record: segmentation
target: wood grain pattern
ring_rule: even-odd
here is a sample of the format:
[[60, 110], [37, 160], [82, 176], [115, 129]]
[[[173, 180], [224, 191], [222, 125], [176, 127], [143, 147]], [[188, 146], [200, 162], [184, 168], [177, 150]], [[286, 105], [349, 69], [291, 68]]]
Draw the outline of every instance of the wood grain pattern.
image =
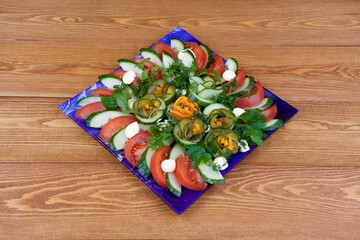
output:
[[[334, 0], [222, 1], [134, 1], [95, 0], [69, 1], [44, 0], [26, 1], [2, 0], [0, 10], [0, 239], [250, 239], [357, 239], [360, 234], [360, 57], [360, 3], [356, 0], [338, 1]], [[182, 215], [177, 215], [108, 152], [56, 107], [96, 82], [98, 75], [111, 72], [118, 67], [116, 59], [134, 57], [140, 48], [148, 46], [179, 25], [208, 45], [224, 58], [235, 57], [247, 72], [262, 82], [264, 86], [300, 110], [299, 114], [226, 175], [226, 184], [213, 187]]]
[[[45, 222], [51, 219], [58, 227], [57, 234], [65, 238], [74, 237], [77, 231], [82, 233], [81, 238], [127, 238], [136, 234], [136, 238], [175, 239], [181, 238], [190, 239], [200, 235], [202, 239], [216, 239], [220, 237], [232, 240], [239, 232], [244, 232], [244, 237], [266, 237], [263, 232], [274, 227], [276, 235], [284, 237], [313, 238], [309, 220], [321, 231], [328, 225], [334, 226], [333, 231], [322, 232], [324, 238], [348, 239], [360, 233], [357, 220], [360, 216], [360, 191], [359, 184], [360, 180], [358, 168], [346, 168], [259, 166], [238, 166], [227, 175], [226, 185], [213, 187], [188, 210], [183, 215], [179, 216], [169, 210], [165, 204], [154, 196], [144, 185], [123, 166], [116, 164], [12, 164], [4, 165], [5, 169], [0, 175], [1, 210], [0, 219], [14, 219], [9, 224], [13, 226], [18, 225], [21, 230], [26, 231], [30, 230], [30, 239], [48, 235], [53, 225]], [[221, 222], [225, 219], [242, 222], [237, 228], [232, 228]], [[214, 226], [206, 231], [202, 229], [208, 225], [203, 219], [210, 219]], [[99, 235], [98, 229], [103, 227], [104, 220], [108, 230]], [[168, 231], [160, 231], [155, 226], [160, 226], [166, 223]], [[43, 225], [40, 233], [32, 230], [39, 224]], [[191, 231], [185, 231], [179, 226], [192, 226]], [[140, 218], [142, 223], [140, 232], [136, 223]], [[102, 221], [89, 222], [89, 218]], [[72, 224], [75, 231], [68, 231]], [[88, 226], [93, 227], [83, 231]], [[292, 217], [290, 222], [289, 213]]]

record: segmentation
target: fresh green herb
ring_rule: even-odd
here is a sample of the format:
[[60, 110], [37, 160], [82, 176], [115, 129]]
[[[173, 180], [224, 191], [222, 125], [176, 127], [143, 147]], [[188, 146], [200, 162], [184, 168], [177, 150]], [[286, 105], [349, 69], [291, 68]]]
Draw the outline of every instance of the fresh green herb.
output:
[[221, 82], [222, 81], [221, 76], [220, 76], [218, 71], [217, 70], [213, 70], [213, 73], [212, 73], [215, 83]]
[[265, 115], [254, 109], [250, 110], [246, 110], [244, 113], [239, 116], [238, 121], [242, 121], [237, 123], [236, 124], [233, 130], [237, 133], [240, 138], [247, 141], [249, 145], [255, 145], [262, 146], [263, 144], [263, 140], [267, 135], [263, 132], [262, 128], [265, 127], [265, 123], [267, 119]]
[[204, 143], [200, 143], [196, 144], [188, 145], [186, 147], [186, 152], [188, 157], [191, 159], [192, 163], [191, 167], [195, 167], [200, 165], [201, 163], [205, 164], [211, 161], [211, 156], [206, 150]]
[[263, 114], [258, 111], [259, 110], [251, 109], [252, 110], [247, 110], [237, 118], [241, 120], [248, 125], [250, 125], [255, 128], [261, 129], [265, 127], [265, 123], [267, 119], [267, 117]]
[[116, 99], [115, 100], [112, 96], [110, 97], [101, 97], [101, 101], [103, 106], [108, 110], [114, 110], [118, 107]]
[[167, 70], [167, 72], [165, 73], [163, 78], [169, 83], [175, 87], [177, 95], [180, 96], [182, 91], [183, 90], [187, 90], [189, 87], [189, 78], [194, 75], [194, 74], [196, 70], [196, 63], [190, 67], [186, 67], [186, 66], [179, 62], [174, 62]]
[[149, 143], [148, 141], [149, 147], [153, 150], [160, 149], [164, 147], [164, 140], [165, 140], [172, 136], [172, 131], [176, 121], [173, 119], [169, 120], [165, 120], [164, 122], [160, 122], [155, 125], [156, 126], [152, 126], [149, 128], [149, 132], [153, 135], [149, 138]]
[[241, 98], [250, 98], [252, 96], [257, 94], [257, 92], [248, 92], [248, 93], [241, 95], [240, 99]]
[[142, 61], [136, 64], [136, 66], [140, 68], [140, 69], [144, 69], [145, 63], [149, 63], [150, 62], [150, 58], [147, 58]]

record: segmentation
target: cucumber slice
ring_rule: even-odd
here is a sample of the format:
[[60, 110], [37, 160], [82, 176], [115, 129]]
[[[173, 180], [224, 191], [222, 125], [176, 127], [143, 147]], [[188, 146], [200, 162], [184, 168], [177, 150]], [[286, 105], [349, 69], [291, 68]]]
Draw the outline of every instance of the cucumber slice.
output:
[[233, 94], [241, 95], [246, 93], [250, 91], [253, 87], [255, 82], [253, 77], [252, 76], [248, 76], [245, 80], [242, 86], [234, 91], [229, 95], [235, 95]]
[[141, 175], [145, 178], [148, 178], [151, 173], [150, 167], [150, 163], [148, 166], [147, 163], [147, 156], [149, 152], [150, 159], [150, 161], [153, 154], [156, 151], [154, 151], [149, 148], [147, 148], [142, 155], [138, 166], [138, 170]]
[[203, 77], [204, 82], [213, 82], [214, 84], [214, 79], [213, 78], [209, 76], [204, 76], [206, 77]]
[[185, 49], [185, 45], [183, 41], [179, 39], [175, 38], [174, 38], [170, 40], [170, 46], [174, 51], [176, 55], [181, 51]]
[[81, 107], [94, 102], [99, 102], [101, 101], [101, 97], [99, 96], [90, 96], [83, 98], [78, 101], [77, 102], [78, 105], [81, 106]]
[[175, 196], [179, 197], [181, 196], [182, 188], [181, 190], [182, 185], [181, 184], [177, 179], [174, 173], [166, 173], [166, 178], [167, 184], [169, 188], [170, 192], [172, 192]]
[[204, 82], [204, 81], [201, 77], [195, 76], [193, 76], [189, 78], [190, 83], [203, 84]]
[[197, 87], [197, 93], [201, 92], [203, 89], [207, 89], [206, 88], [203, 84], [199, 84]]
[[[160, 119], [163, 117], [164, 113], [164, 111], [163, 110], [159, 110], [155, 116], [151, 118], [144, 118], [136, 114], [135, 115], [136, 118], [142, 123], [147, 124], [151, 124], [155, 123]], [[166, 108], [166, 105], [165, 106]]]
[[212, 166], [207, 164], [202, 163], [197, 166], [197, 170], [198, 170], [201, 176], [204, 180], [205, 181], [211, 184], [224, 184], [225, 182], [225, 180], [220, 171], [216, 170], [213, 169]]
[[234, 58], [230, 58], [226, 61], [225, 65], [225, 69], [226, 68], [229, 70], [231, 70], [236, 73], [238, 69], [238, 63]]
[[189, 93], [187, 94], [188, 98], [195, 102], [201, 106], [205, 107], [210, 104], [214, 103], [215, 102], [211, 99], [206, 99], [199, 96], [194, 92], [193, 91], [189, 89]]
[[195, 57], [191, 50], [187, 49], [185, 50], [184, 51], [184, 56], [182, 60], [182, 63], [187, 67], [191, 67], [195, 62]]
[[125, 135], [125, 131], [126, 127], [125, 127], [121, 129], [118, 132], [112, 136], [110, 143], [110, 147], [112, 151], [118, 151], [124, 149], [126, 141], [127, 141], [127, 137]]
[[170, 68], [170, 67], [175, 61], [173, 57], [168, 52], [164, 51], [161, 53], [163, 53], [163, 57], [162, 61], [163, 65], [165, 68], [166, 69]]
[[142, 74], [143, 70], [137, 66], [136, 67], [136, 63], [127, 59], [119, 59], [118, 62], [121, 68], [126, 71], [131, 71], [135, 72], [136, 76], [141, 79], [142, 79]]
[[265, 131], [270, 131], [278, 128], [282, 126], [283, 122], [281, 119], [273, 119], [271, 120], [267, 122], [266, 121], [266, 126], [262, 129]]
[[169, 157], [169, 159], [172, 159], [176, 161], [184, 152], [185, 154], [186, 149], [181, 145], [178, 143], [176, 143], [170, 152]]
[[185, 146], [198, 143], [202, 139], [199, 139], [195, 141], [190, 141], [182, 139], [179, 137], [179, 133], [180, 129], [178, 125], [175, 125], [173, 131], [173, 135], [178, 143], [182, 145], [183, 146]]
[[198, 93], [198, 95], [200, 98], [208, 99], [212, 100], [214, 96], [216, 96], [221, 93], [222, 93], [223, 90], [221, 89], [205, 89]]
[[110, 110], [106, 110], [104, 111], [92, 113], [91, 116], [90, 114], [86, 120], [86, 126], [94, 128], [102, 128], [107, 122], [116, 117], [123, 116], [132, 116], [131, 114], [127, 114], [120, 112], [122, 111]]
[[232, 111], [229, 108], [222, 104], [218, 103], [213, 103], [215, 104], [211, 104], [204, 109], [203, 112], [205, 115], [209, 116], [212, 111], [216, 109], [226, 109]]
[[266, 109], [272, 105], [273, 103], [273, 98], [269, 98], [267, 97], [265, 98], [264, 98], [262, 102], [258, 105], [252, 108], [248, 108], [251, 109], [255, 109], [259, 111], [265, 110]]
[[146, 48], [141, 48], [140, 51], [141, 55], [145, 58], [150, 58], [150, 61], [157, 65], [161, 67], [165, 67], [164, 66], [162, 62], [161, 58], [154, 50]]
[[125, 85], [122, 80], [115, 76], [109, 74], [105, 74], [98, 77], [99, 80], [109, 89], [114, 90], [114, 86], [119, 85], [119, 86], [123, 86]]
[[206, 53], [207, 59], [206, 64], [204, 68], [209, 68], [210, 64], [211, 66], [212, 58], [212, 52], [210, 48], [206, 45], [201, 43], [200, 46], [204, 51]]

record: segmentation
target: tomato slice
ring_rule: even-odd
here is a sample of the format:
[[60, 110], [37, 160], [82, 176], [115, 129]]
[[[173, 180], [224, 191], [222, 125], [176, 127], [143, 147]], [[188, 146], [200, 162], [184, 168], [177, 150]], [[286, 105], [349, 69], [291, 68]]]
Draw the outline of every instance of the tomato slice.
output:
[[197, 44], [193, 42], [185, 42], [185, 44], [186, 48], [191, 50], [194, 52], [195, 56], [195, 60], [198, 65], [197, 66], [197, 70], [203, 69], [205, 67], [207, 59], [207, 56], [204, 50]]
[[162, 59], [163, 51], [164, 51], [168, 53], [175, 59], [176, 59], [176, 55], [174, 51], [167, 45], [161, 42], [155, 42], [150, 48], [159, 54]]
[[[244, 70], [241, 66], [238, 70], [237, 75], [235, 79], [237, 84], [237, 89], [241, 87], [245, 81], [246, 77], [246, 75]], [[232, 85], [231, 84], [234, 80], [227, 82], [228, 85]], [[233, 92], [234, 91], [227, 90], [227, 93]]]
[[139, 162], [140, 162], [141, 156], [146, 149], [147, 149], [148, 145], [149, 138], [152, 136], [148, 131], [142, 131], [137, 134], [128, 140], [125, 145], [124, 150], [124, 155], [128, 162], [134, 166], [134, 167], [138, 166]]
[[277, 114], [277, 107], [275, 103], [273, 105], [266, 109], [262, 111], [259, 111], [267, 117], [267, 121], [265, 122], [267, 122], [275, 118]]
[[171, 147], [169, 146], [165, 146], [163, 147], [165, 148], [156, 150], [151, 159], [150, 165], [150, 169], [155, 181], [161, 186], [165, 188], [168, 188], [167, 184], [166, 177], [165, 173], [163, 172], [161, 168], [161, 164], [164, 160], [168, 159], [169, 154], [171, 150]]
[[184, 153], [178, 159], [176, 164], [175, 175], [179, 181], [183, 186], [192, 190], [198, 191], [202, 191], [203, 190], [207, 187], [207, 183], [203, 180], [196, 168], [192, 168], [191, 165], [191, 160], [188, 158], [186, 153]]
[[75, 114], [75, 118], [83, 120], [87, 120], [85, 119], [91, 114], [97, 112], [106, 110], [106, 109], [102, 104], [101, 102], [95, 102], [86, 105], [80, 108]]
[[238, 107], [244, 109], [248, 109], [256, 106], [260, 104], [263, 100], [265, 95], [264, 94], [264, 90], [260, 82], [261, 81], [256, 81], [253, 88], [246, 94], [253, 93], [257, 93], [248, 97], [240, 97], [240, 98], [236, 103], [235, 107]]
[[213, 73], [214, 70], [218, 71], [218, 75], [219, 74], [221, 78], [222, 76], [225, 71], [225, 65], [222, 59], [219, 55], [215, 54], [213, 54], [212, 58], [212, 62], [209, 68], [209, 73]]
[[[144, 70], [150, 71], [148, 72], [151, 73], [152, 73], [151, 68], [155, 67], [157, 65], [150, 61], [149, 62], [144, 64]], [[157, 70], [154, 74], [156, 78], [157, 79], [161, 79], [162, 77], [162, 73], [160, 69], [158, 70]], [[139, 63], [146, 59], [144, 58], [133, 58], [132, 61], [136, 63]]]
[[134, 122], [137, 122], [137, 119], [135, 117], [131, 116], [120, 116], [111, 120], [107, 123], [105, 124], [100, 133], [100, 139], [105, 142], [109, 142], [111, 139], [111, 137], [121, 129], [128, 126], [130, 124]]
[[112, 95], [113, 91], [109, 89], [105, 88], [97, 88], [99, 89], [94, 89], [88, 92], [89, 95], [93, 96], [97, 96], [110, 97]]

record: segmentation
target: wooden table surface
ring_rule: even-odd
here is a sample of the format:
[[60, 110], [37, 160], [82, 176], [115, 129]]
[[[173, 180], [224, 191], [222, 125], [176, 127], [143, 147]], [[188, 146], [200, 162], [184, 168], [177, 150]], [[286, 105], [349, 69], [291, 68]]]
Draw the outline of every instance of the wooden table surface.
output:
[[[0, 8], [0, 209], [0, 239], [265, 239], [359, 239], [360, 233], [360, 2], [347, 0], [301, 1], [181, 1], [131, 1], [99, 0], [75, 1], [71, 0], [27, 1], [2, 0]], [[141, 47], [146, 47], [179, 25], [225, 58], [235, 57], [250, 75], [261, 81], [264, 86], [300, 110], [296, 117], [279, 130], [227, 175], [225, 185], [214, 186], [180, 216], [173, 211], [99, 144], [56, 107], [96, 82], [98, 75], [108, 73], [118, 67], [116, 59], [134, 57]]]

